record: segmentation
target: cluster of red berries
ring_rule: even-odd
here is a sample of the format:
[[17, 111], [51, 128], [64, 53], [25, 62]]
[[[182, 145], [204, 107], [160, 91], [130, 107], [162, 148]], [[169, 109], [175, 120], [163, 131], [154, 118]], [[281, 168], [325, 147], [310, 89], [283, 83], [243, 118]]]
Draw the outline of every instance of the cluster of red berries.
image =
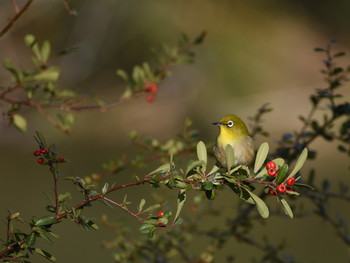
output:
[[[284, 193], [288, 191], [292, 191], [292, 188], [291, 188], [294, 184], [296, 180], [294, 177], [290, 177], [292, 178], [288, 178], [285, 183], [279, 184], [277, 187], [277, 191], [280, 193]], [[266, 164], [266, 166], [267, 172], [269, 176], [276, 176], [278, 172], [276, 168], [276, 163], [272, 161], [271, 161]], [[272, 195], [276, 195], [276, 191], [274, 189], [270, 189], [269, 193]]]
[[[37, 150], [33, 152], [33, 155], [36, 156], [45, 156], [47, 154], [47, 150], [46, 148], [42, 148], [39, 150]], [[41, 157], [37, 160], [38, 164], [45, 164], [45, 158]], [[64, 161], [65, 163], [65, 159], [61, 156], [59, 156], [58, 161], [59, 162], [63, 163]]]
[[157, 84], [156, 84], [152, 82], [150, 83], [146, 83], [144, 86], [144, 90], [145, 92], [149, 92], [150, 93], [146, 98], [147, 102], [151, 102], [150, 103], [154, 101], [155, 97], [155, 96], [158, 92], [158, 88]]

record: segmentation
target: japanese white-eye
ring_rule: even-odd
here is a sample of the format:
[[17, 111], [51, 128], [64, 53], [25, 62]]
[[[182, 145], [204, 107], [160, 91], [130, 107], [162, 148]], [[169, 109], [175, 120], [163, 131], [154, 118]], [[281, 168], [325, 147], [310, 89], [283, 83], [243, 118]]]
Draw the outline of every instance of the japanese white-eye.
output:
[[234, 154], [234, 160], [233, 167], [241, 164], [248, 165], [253, 161], [255, 153], [254, 148], [254, 144], [253, 140], [249, 135], [248, 129], [245, 124], [238, 116], [231, 114], [225, 116], [218, 122], [212, 123], [219, 126], [219, 133], [216, 140], [216, 143], [213, 150], [216, 158], [219, 164], [223, 167], [227, 168], [226, 159], [226, 147], [228, 144], [232, 146]]

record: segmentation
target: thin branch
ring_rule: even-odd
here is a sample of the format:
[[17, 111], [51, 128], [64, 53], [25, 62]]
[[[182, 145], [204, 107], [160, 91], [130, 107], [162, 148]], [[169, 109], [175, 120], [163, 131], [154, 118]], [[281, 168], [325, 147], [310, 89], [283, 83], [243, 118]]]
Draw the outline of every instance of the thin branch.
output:
[[20, 10], [20, 9], [16, 1], [17, 0], [12, 0], [12, 4], [16, 14], [18, 14]]
[[112, 204], [117, 206], [129, 214], [133, 216], [139, 220], [137, 221], [143, 222], [146, 220], [142, 218], [138, 215], [134, 213], [128, 209], [127, 209], [125, 205], [121, 204], [118, 203], [104, 196], [103, 195], [101, 199], [106, 201]]
[[77, 12], [73, 9], [71, 8], [67, 0], [62, 0], [63, 5], [65, 9], [68, 13], [68, 14], [73, 15], [77, 15]]
[[58, 176], [56, 172], [58, 170], [54, 168], [54, 164], [52, 163], [49, 164], [50, 168], [50, 172], [51, 172], [53, 176], [54, 186], [54, 196], [55, 200], [54, 202], [54, 206], [56, 217], [60, 216], [59, 215], [59, 209], [58, 192]]
[[29, 7], [34, 0], [28, 0], [26, 4], [17, 12], [16, 8], [15, 7], [16, 13], [16, 14], [7, 24], [0, 32], [0, 38], [4, 36], [7, 32], [15, 23], [23, 14]]

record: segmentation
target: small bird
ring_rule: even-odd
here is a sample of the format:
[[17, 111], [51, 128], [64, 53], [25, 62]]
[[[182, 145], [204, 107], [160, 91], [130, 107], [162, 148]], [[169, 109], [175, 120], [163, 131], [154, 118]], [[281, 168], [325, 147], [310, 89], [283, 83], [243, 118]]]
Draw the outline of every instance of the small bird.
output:
[[254, 143], [253, 139], [249, 135], [248, 129], [245, 124], [238, 116], [231, 114], [225, 116], [218, 122], [212, 123], [219, 126], [219, 133], [216, 140], [216, 143], [213, 150], [216, 158], [219, 164], [223, 167], [227, 168], [226, 159], [226, 153], [225, 149], [228, 144], [232, 146], [234, 153], [234, 161], [233, 166], [242, 165], [249, 165], [253, 161], [255, 154], [254, 147]]

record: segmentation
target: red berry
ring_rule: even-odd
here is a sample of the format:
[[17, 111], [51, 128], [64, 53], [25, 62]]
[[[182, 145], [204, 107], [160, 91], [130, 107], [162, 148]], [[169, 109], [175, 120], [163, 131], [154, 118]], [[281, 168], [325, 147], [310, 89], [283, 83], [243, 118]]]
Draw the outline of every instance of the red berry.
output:
[[275, 176], [277, 174], [277, 170], [274, 168], [269, 168], [267, 171], [268, 175], [273, 176]]
[[58, 162], [63, 162], [61, 163], [65, 162], [65, 160], [61, 155], [58, 160], [60, 161]]
[[45, 161], [44, 158], [40, 158], [37, 160], [38, 164], [44, 164]]
[[45, 148], [41, 148], [40, 151], [41, 154], [45, 154], [47, 151], [47, 149]]
[[158, 92], [158, 88], [156, 84], [155, 83], [151, 83], [150, 88], [150, 92], [153, 94], [157, 94]]
[[42, 153], [39, 151], [34, 151], [33, 155], [34, 153], [34, 156], [38, 156]]
[[290, 186], [293, 186], [296, 180], [294, 177], [292, 177], [287, 180], [287, 184]]
[[144, 86], [144, 91], [146, 92], [150, 92], [152, 94], [157, 94], [158, 92], [158, 88], [156, 84], [154, 83], [146, 83]]
[[162, 211], [158, 212], [157, 216], [160, 217], [161, 217], [165, 214], [163, 213], [165, 212]]
[[279, 186], [278, 184], [277, 190], [281, 193], [282, 193], [286, 192], [287, 188], [284, 184], [280, 184]]
[[271, 161], [267, 163], [266, 166], [267, 169], [274, 168], [275, 170], [276, 166], [276, 163], [272, 161]]
[[152, 103], [153, 102], [155, 98], [154, 99], [154, 95], [148, 95], [146, 99], [148, 103], [149, 102]]
[[270, 195], [276, 195], [276, 194], [275, 190], [271, 189], [269, 191]]

